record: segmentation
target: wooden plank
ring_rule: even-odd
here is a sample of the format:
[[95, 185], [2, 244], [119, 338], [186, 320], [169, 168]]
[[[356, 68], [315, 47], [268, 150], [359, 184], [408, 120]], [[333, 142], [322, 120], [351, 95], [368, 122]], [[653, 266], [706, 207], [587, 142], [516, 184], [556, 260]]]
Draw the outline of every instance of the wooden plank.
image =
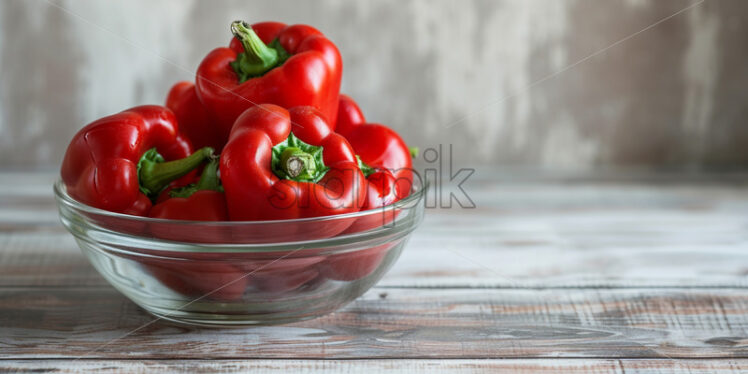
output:
[[107, 286], [106, 282], [90, 264], [80, 251], [72, 236], [66, 232], [58, 232], [42, 234], [38, 233], [16, 232], [12, 233], [0, 233], [0, 287], [15, 286], [52, 286], [56, 287], [77, 286]]
[[54, 289], [0, 289], [0, 358], [11, 359], [96, 358], [141, 359], [276, 358], [280, 359], [447, 358], [748, 358], [748, 291], [724, 289], [713, 290], [633, 289], [595, 290], [511, 290], [375, 289], [336, 313], [314, 320], [287, 325], [228, 330], [208, 330], [177, 327], [161, 323], [148, 324], [153, 319], [112, 289], [76, 288]]
[[717, 374], [740, 373], [748, 369], [748, 360], [674, 360], [670, 359], [650, 360], [598, 360], [576, 359], [539, 359], [531, 360], [523, 359], [411, 360], [391, 360], [187, 360], [88, 360], [70, 361], [48, 360], [16, 360], [0, 361], [0, 372], [31, 372], [80, 373], [93, 371], [105, 373], [181, 373], [185, 372], [200, 373], [237, 373], [241, 372], [266, 373], [308, 372], [345, 373], [357, 372], [364, 373], [426, 373], [430, 374], [449, 373], [465, 374], [490, 372], [495, 373], [528, 373], [547, 374], [566, 373], [627, 374], [710, 373]]

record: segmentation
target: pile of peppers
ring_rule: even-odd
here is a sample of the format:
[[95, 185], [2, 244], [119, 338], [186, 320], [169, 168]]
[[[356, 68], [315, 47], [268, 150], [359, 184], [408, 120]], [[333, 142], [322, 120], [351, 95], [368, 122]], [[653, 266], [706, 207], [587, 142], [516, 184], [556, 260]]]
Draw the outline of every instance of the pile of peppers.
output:
[[[178, 82], [169, 91], [164, 105], [143, 105], [96, 120], [80, 130], [71, 141], [62, 163], [61, 176], [70, 196], [84, 204], [113, 212], [164, 219], [203, 221], [241, 221], [274, 220], [327, 216], [385, 207], [409, 195], [413, 177], [411, 160], [412, 151], [395, 131], [381, 124], [367, 123], [361, 110], [351, 97], [340, 94], [343, 63], [337, 46], [312, 26], [265, 22], [250, 25], [241, 21], [231, 23], [232, 38], [228, 46], [218, 47], [208, 53], [199, 65], [194, 82]], [[375, 214], [372, 219], [356, 220], [323, 235], [362, 231], [383, 224], [381, 216]], [[349, 270], [361, 266], [344, 261], [326, 270], [333, 278], [353, 280], [370, 270]], [[162, 278], [167, 277], [168, 265], [154, 264]], [[185, 286], [184, 278], [175, 282]]]

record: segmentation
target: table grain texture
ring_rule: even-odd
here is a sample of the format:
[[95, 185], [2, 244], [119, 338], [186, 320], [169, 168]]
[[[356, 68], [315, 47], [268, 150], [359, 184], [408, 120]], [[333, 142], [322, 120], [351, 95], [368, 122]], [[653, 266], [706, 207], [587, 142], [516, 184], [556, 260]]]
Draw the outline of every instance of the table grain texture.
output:
[[300, 371], [438, 373], [442, 372], [611, 373], [748, 373], [748, 174], [607, 173], [573, 175], [513, 173], [481, 169], [463, 186], [477, 206], [473, 209], [430, 209], [395, 266], [375, 288], [341, 310], [318, 319], [288, 325], [221, 330], [182, 327], [158, 322], [143, 326], [154, 319], [108, 285], [88, 263], [59, 222], [51, 191], [55, 173], [0, 172], [0, 372], [79, 372], [93, 370], [105, 372], [295, 372]]

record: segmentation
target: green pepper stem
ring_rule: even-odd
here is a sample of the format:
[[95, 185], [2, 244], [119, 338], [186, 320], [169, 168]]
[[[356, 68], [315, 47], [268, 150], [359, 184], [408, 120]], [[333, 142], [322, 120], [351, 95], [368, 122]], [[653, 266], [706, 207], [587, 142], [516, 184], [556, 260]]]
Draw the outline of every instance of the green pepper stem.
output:
[[201, 176], [196, 186], [196, 190], [219, 190], [220, 186], [218, 174], [219, 162], [218, 158], [213, 158], [205, 167]]
[[218, 175], [219, 161], [217, 157], [213, 157], [205, 167], [199, 180], [196, 184], [192, 184], [182, 187], [173, 189], [169, 192], [169, 196], [172, 197], [188, 198], [197, 191], [206, 190], [218, 191], [223, 192]]
[[266, 45], [253, 30], [250, 25], [242, 21], [234, 21], [231, 25], [231, 30], [235, 37], [240, 40], [245, 50], [244, 53], [237, 55], [237, 59], [230, 64], [239, 77], [241, 83], [252, 77], [261, 75], [275, 67], [279, 63], [281, 59], [277, 50]]
[[408, 147], [408, 148], [411, 158], [417, 158], [419, 153], [419, 148], [417, 147]]
[[316, 168], [313, 155], [307, 153], [296, 147], [287, 147], [281, 154], [279, 167], [290, 179], [307, 179], [314, 175]]
[[362, 161], [358, 155], [356, 155], [358, 166], [365, 178], [367, 178], [372, 174], [376, 172], [376, 169], [371, 167]]
[[306, 143], [295, 137], [293, 133], [290, 133], [288, 138], [282, 142], [274, 146], [272, 150], [271, 169], [279, 178], [297, 181], [298, 182], [310, 182], [315, 183], [322, 179], [329, 169], [324, 163], [321, 146], [314, 146]]
[[151, 198], [161, 192], [169, 183], [187, 174], [191, 171], [198, 167], [213, 154], [213, 148], [209, 147], [205, 147], [182, 159], [166, 162], [164, 162], [162, 157], [153, 149], [146, 152], [138, 163], [138, 173], [141, 189], [145, 193]]

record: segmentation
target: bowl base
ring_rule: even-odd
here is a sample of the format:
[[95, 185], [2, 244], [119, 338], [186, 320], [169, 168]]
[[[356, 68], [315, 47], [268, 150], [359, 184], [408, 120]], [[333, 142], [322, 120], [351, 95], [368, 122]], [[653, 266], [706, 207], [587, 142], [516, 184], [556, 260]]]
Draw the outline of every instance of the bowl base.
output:
[[158, 323], [162, 323], [168, 325], [173, 325], [177, 327], [193, 327], [232, 329], [238, 329], [250, 327], [269, 326], [285, 324], [304, 321], [318, 318], [333, 312], [334, 310], [324, 314], [311, 316], [305, 316], [281, 319], [253, 319], [250, 317], [246, 317], [239, 319], [216, 319], [181, 316], [177, 317], [172, 314], [164, 314], [142, 308], [148, 313], [158, 319]]

